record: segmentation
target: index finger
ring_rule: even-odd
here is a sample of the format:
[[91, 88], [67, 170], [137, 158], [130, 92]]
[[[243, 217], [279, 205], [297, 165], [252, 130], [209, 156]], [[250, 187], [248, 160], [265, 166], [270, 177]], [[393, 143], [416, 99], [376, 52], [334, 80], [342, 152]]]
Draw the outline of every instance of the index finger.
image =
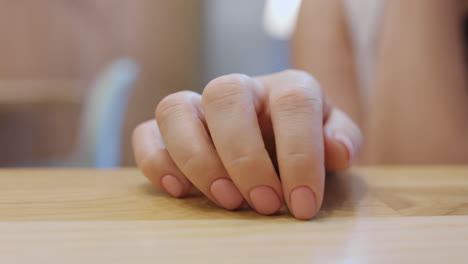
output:
[[263, 82], [268, 92], [268, 104], [274, 131], [278, 162], [285, 200], [292, 214], [299, 219], [309, 219], [315, 216], [322, 204], [325, 174], [324, 161], [323, 123], [329, 109], [329, 105], [323, 98], [321, 90], [315, 79], [305, 72], [291, 70], [264, 77], [260, 77], [259, 81]]

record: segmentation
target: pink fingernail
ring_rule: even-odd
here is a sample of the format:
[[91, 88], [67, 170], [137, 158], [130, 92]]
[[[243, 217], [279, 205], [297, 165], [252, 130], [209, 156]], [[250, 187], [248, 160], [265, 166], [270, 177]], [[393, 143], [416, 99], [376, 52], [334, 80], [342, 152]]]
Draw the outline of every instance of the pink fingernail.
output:
[[184, 190], [183, 186], [179, 180], [175, 176], [171, 175], [167, 175], [161, 178], [161, 185], [163, 189], [171, 195], [178, 198], [182, 196]]
[[352, 142], [349, 138], [349, 137], [344, 134], [339, 132], [335, 132], [334, 135], [334, 139], [338, 141], [342, 144], [344, 145], [347, 150], [348, 154], [348, 158], [349, 166], [350, 166], [353, 164], [356, 154], [353, 143]]
[[281, 201], [278, 195], [271, 186], [259, 186], [252, 189], [249, 194], [253, 206], [256, 211], [262, 214], [266, 215], [270, 215], [275, 213], [279, 211], [281, 206]]
[[316, 200], [314, 192], [310, 188], [306, 186], [296, 187], [290, 194], [291, 210], [292, 214], [298, 219], [304, 220], [308, 220], [315, 216], [317, 211]]
[[229, 210], [234, 210], [240, 208], [244, 202], [244, 198], [240, 192], [231, 180], [226, 178], [222, 178], [213, 182], [210, 188], [211, 192], [219, 204], [225, 208]]

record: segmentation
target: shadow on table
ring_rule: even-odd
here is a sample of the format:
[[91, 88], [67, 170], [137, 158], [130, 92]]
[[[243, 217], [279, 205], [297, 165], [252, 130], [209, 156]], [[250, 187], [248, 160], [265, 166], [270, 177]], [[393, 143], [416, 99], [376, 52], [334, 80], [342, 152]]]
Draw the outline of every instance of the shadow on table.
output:
[[[168, 195], [154, 187], [151, 183], [141, 185], [142, 190], [149, 195], [165, 200], [165, 204], [169, 203], [171, 207], [172, 215], [182, 215], [189, 219], [211, 219], [215, 218], [224, 219], [256, 219], [260, 218], [269, 219], [292, 219], [289, 214], [287, 208], [283, 207], [280, 212], [272, 216], [266, 217], [262, 216], [254, 211], [248, 206], [236, 211], [227, 211], [220, 208], [195, 189], [191, 191], [190, 195], [182, 199], [175, 199], [168, 196]], [[367, 186], [363, 180], [351, 172], [340, 173], [327, 175], [325, 192], [323, 204], [320, 212], [316, 218], [350, 216], [355, 215], [358, 205], [367, 193]]]
[[356, 214], [360, 203], [367, 194], [368, 192], [368, 188], [365, 182], [359, 177], [350, 171], [351, 172], [333, 173], [328, 174], [326, 180], [324, 198], [321, 210], [318, 217], [332, 217], [351, 216]]

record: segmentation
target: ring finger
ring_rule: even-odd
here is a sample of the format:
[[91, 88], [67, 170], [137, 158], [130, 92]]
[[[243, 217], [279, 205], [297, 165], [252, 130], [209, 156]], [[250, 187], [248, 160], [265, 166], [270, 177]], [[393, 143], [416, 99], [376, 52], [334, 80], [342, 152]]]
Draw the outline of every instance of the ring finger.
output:
[[243, 205], [244, 199], [236, 187], [231, 180], [222, 163], [214, 147], [210, 137], [205, 127], [203, 113], [201, 109], [201, 96], [197, 93], [186, 91], [173, 94], [163, 99], [156, 109], [156, 116], [160, 129], [162, 137], [170, 155], [178, 167], [195, 186], [210, 199], [219, 205], [227, 209], [232, 210], [237, 209]]

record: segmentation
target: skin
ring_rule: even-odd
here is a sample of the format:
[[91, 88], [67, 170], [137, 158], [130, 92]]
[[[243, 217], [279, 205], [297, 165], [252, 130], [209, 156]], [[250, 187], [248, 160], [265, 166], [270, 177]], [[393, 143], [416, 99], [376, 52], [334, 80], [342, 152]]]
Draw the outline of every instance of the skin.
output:
[[358, 127], [347, 115], [329, 103], [316, 80], [306, 72], [290, 70], [285, 72], [254, 78], [243, 75], [229, 75], [220, 77], [208, 83], [202, 95], [188, 91], [179, 92], [168, 96], [159, 103], [156, 110], [156, 121], [149, 121], [136, 128], [133, 139], [136, 163], [148, 179], [174, 197], [183, 197], [187, 195], [192, 184], [212, 201], [225, 209], [235, 210], [247, 203], [259, 213], [269, 215], [276, 213], [283, 204], [287, 205], [294, 217], [305, 220], [315, 216], [322, 204], [325, 170], [339, 171], [349, 168], [362, 143], [362, 136]]
[[378, 47], [377, 74], [371, 109], [363, 109], [358, 89], [352, 49], [340, 1], [307, 0], [302, 6], [298, 28], [293, 40], [293, 65], [305, 71], [291, 70], [266, 76], [252, 77], [241, 75], [222, 76], [209, 83], [202, 94], [184, 91], [169, 95], [157, 105], [155, 119], [142, 124], [134, 130], [133, 141], [136, 162], [146, 177], [157, 186], [172, 196], [180, 198], [186, 196], [193, 185], [216, 204], [228, 210], [235, 210], [248, 204], [259, 213], [269, 215], [276, 213], [285, 203], [294, 217], [305, 220], [314, 217], [322, 204], [325, 172], [343, 170], [349, 168], [361, 147], [363, 139], [358, 125], [363, 127], [371, 140], [364, 152], [363, 163], [406, 163], [465, 162], [468, 157], [468, 126], [466, 96], [466, 67], [464, 63], [460, 36], [457, 32], [463, 2], [452, 0], [393, 0], [386, 6]]
[[358, 92], [355, 75], [354, 57], [346, 24], [341, 0], [324, 1], [320, 0], [308, 0], [303, 2], [297, 31], [293, 39], [293, 66], [313, 74], [320, 81], [325, 92], [338, 107], [345, 109], [362, 128], [366, 139], [366, 145], [360, 158], [361, 164], [460, 164], [468, 162], [468, 88], [463, 43], [460, 32], [460, 22], [468, 1], [450, 0], [387, 0], [383, 11], [379, 33], [376, 40], [376, 73], [369, 106], [363, 106], [361, 96]]
[[358, 85], [356, 71], [354, 64], [354, 56], [351, 42], [346, 23], [343, 7], [341, 1], [334, 0], [328, 1], [316, 0], [303, 1], [298, 19], [298, 24], [294, 35], [291, 42], [292, 47], [291, 54], [293, 67], [299, 69], [306, 71], [314, 75], [320, 83], [327, 95], [333, 103], [348, 114], [362, 128], [362, 118], [361, 99], [358, 92]]
[[375, 92], [372, 101], [375, 102], [368, 113], [367, 119], [369, 120], [367, 130], [368, 146], [364, 155], [369, 164], [463, 164], [468, 162], [468, 87], [463, 42], [460, 32], [460, 24], [462, 16], [462, 2], [455, 0], [418, 0], [414, 1], [392, 0], [387, 4], [378, 46]]

